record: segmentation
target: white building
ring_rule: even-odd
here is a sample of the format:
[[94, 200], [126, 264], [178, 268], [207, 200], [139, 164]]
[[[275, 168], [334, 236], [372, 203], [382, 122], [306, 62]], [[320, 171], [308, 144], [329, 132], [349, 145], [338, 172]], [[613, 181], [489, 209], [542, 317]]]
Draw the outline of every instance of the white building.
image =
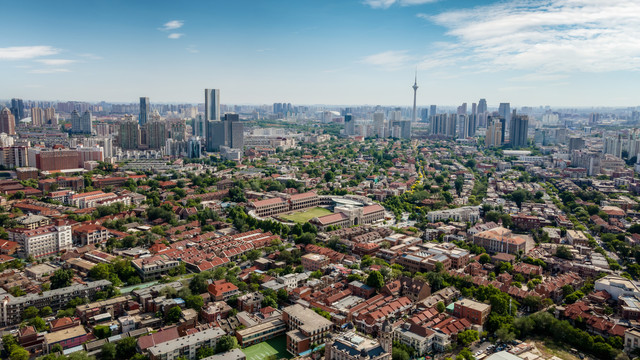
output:
[[18, 228], [9, 230], [9, 240], [17, 242], [21, 252], [23, 253], [25, 257], [32, 256], [36, 258], [39, 257], [55, 254], [61, 251], [72, 249], [72, 235], [71, 226], [67, 225], [50, 225], [31, 229], [22, 229]]

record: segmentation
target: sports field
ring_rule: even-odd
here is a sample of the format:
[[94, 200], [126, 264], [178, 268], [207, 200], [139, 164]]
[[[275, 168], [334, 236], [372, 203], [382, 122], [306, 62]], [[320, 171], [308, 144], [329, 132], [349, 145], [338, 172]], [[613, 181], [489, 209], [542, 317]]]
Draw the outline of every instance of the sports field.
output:
[[289, 221], [299, 223], [305, 223], [313, 218], [331, 214], [333, 213], [325, 208], [317, 207], [301, 212], [299, 212], [288, 215], [281, 215], [280, 217]]
[[287, 358], [287, 359], [292, 357], [286, 350], [286, 337], [283, 335], [267, 341], [247, 347], [247, 348], [242, 349], [248, 360], [258, 360], [267, 359], [270, 355], [275, 355], [276, 359]]

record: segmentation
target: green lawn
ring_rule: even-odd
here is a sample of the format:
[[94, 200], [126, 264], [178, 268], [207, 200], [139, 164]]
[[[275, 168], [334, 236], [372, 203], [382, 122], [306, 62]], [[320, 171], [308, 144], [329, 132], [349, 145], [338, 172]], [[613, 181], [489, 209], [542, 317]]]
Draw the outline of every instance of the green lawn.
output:
[[287, 336], [283, 335], [267, 341], [250, 346], [246, 348], [242, 349], [248, 360], [260, 360], [265, 359], [272, 355], [276, 355], [277, 359], [284, 358], [288, 359], [292, 357], [286, 350], [286, 337]]
[[301, 212], [299, 212], [288, 215], [282, 215], [281, 218], [292, 222], [301, 223], [305, 223], [312, 219], [312, 218], [327, 215], [333, 213], [331, 211], [321, 207], [317, 207]]

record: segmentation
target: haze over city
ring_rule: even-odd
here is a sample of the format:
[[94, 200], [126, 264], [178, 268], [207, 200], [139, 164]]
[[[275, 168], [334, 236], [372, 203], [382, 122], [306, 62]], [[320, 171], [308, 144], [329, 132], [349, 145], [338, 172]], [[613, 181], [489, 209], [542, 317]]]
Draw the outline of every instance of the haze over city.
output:
[[0, 31], [6, 35], [0, 49], [0, 68], [5, 69], [0, 98], [18, 97], [43, 100], [134, 102], [140, 96], [148, 96], [157, 102], [201, 102], [201, 89], [214, 85], [225, 90], [223, 103], [266, 104], [281, 100], [304, 104], [353, 104], [408, 105], [414, 72], [417, 67], [420, 89], [417, 105], [451, 105], [486, 97], [492, 106], [506, 100], [515, 105], [590, 106], [636, 105], [635, 87], [640, 79], [640, 5], [637, 1], [569, 0], [465, 1], [428, 0], [298, 1], [240, 1], [111, 1], [102, 3], [34, 1], [27, 8], [20, 1], [3, 4], [6, 17], [0, 25]]

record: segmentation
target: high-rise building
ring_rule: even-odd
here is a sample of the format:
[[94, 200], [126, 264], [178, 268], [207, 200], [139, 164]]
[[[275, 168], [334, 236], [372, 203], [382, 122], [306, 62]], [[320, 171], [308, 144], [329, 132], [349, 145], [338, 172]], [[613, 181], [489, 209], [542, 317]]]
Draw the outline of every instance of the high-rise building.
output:
[[120, 123], [118, 138], [118, 142], [120, 147], [124, 150], [137, 149], [140, 143], [140, 128], [138, 123], [132, 119], [124, 121]]
[[500, 103], [498, 112], [500, 117], [504, 118], [506, 123], [510, 126], [511, 124], [511, 115], [510, 103]]
[[472, 103], [472, 114], [475, 115], [477, 114], [477, 105], [476, 103]]
[[205, 89], [205, 121], [220, 121], [220, 89]]
[[168, 137], [177, 141], [182, 141], [186, 140], [186, 122], [182, 119], [172, 119], [167, 122], [167, 130], [169, 134]]
[[571, 137], [569, 140], [569, 151], [580, 150], [584, 149], [585, 145], [585, 141], [584, 138], [578, 137]]
[[187, 155], [190, 158], [200, 158], [201, 156], [201, 144], [199, 139], [195, 137], [193, 137], [189, 140], [188, 144], [188, 148]]
[[87, 110], [80, 116], [77, 110], [73, 110], [71, 114], [71, 132], [78, 134], [91, 134], [92, 130], [92, 117], [91, 113]]
[[140, 97], [140, 99], [139, 120], [138, 121], [140, 126], [143, 126], [148, 122], [150, 113], [150, 105], [149, 98], [147, 97]]
[[8, 135], [16, 135], [15, 128], [16, 124], [15, 117], [7, 107], [4, 107], [0, 113], [0, 133], [5, 133]]
[[467, 114], [467, 104], [466, 102], [459, 106], [458, 106], [457, 110], [457, 114], [459, 115], [463, 115]]
[[501, 147], [503, 140], [503, 136], [502, 121], [494, 121], [487, 127], [485, 139], [485, 147]]
[[57, 118], [54, 107], [50, 107], [44, 110], [44, 116], [43, 120], [45, 125], [57, 125]]
[[528, 122], [529, 124], [528, 116], [524, 115], [516, 115], [512, 116], [509, 135], [510, 139], [510, 144], [512, 148], [519, 148], [528, 146]]
[[147, 145], [148, 145], [149, 149], [159, 149], [165, 145], [167, 137], [166, 122], [162, 121], [153, 120], [148, 122], [145, 124]]
[[24, 117], [24, 104], [22, 99], [13, 98], [11, 101], [11, 111], [14, 116], [15, 120], [15, 125], [17, 126], [19, 121], [23, 119]]
[[506, 136], [506, 120], [502, 117], [489, 116], [487, 122], [488, 120], [488, 125], [486, 126], [489, 126], [495, 122], [500, 122], [501, 124], [501, 128], [500, 126], [501, 132], [501, 144], [505, 142]]
[[429, 112], [429, 116], [432, 117], [436, 115], [437, 113], [437, 106], [435, 105], [430, 105]]
[[45, 171], [49, 171], [73, 169], [78, 169], [79, 157], [77, 150], [65, 149], [52, 150], [40, 151], [36, 156], [36, 167], [40, 170]]
[[345, 135], [350, 136], [356, 135], [355, 134], [355, 121], [352, 115], [347, 113], [344, 117], [345, 131]]
[[488, 111], [487, 108], [487, 104], [486, 99], [482, 98], [481, 98], [478, 103], [478, 104], [477, 112], [480, 114], [486, 113]]
[[212, 121], [208, 122], [207, 135], [207, 151], [219, 151], [222, 146], [228, 147], [234, 149], [242, 149], [244, 145], [244, 124], [239, 121], [239, 116], [236, 114], [225, 114], [223, 121]]
[[206, 122], [204, 116], [204, 114], [197, 114], [195, 118], [193, 119], [192, 128], [192, 135], [196, 137], [205, 138], [206, 136]]
[[44, 124], [44, 120], [43, 120], [45, 115], [43, 110], [41, 108], [37, 107], [32, 107], [31, 110], [31, 125], [34, 126], [40, 127]]
[[373, 114], [373, 119], [375, 131], [376, 135], [380, 138], [382, 138], [386, 137], [386, 130], [384, 113], [380, 111], [378, 111]]

